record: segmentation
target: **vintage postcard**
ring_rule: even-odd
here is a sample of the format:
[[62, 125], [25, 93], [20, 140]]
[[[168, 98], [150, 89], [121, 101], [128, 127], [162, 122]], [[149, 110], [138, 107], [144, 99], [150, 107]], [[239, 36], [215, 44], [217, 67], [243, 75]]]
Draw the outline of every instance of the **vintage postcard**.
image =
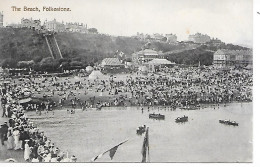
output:
[[16, 162], [23, 163], [40, 162], [81, 162], [94, 163], [99, 162], [130, 163], [139, 162], [162, 163], [166, 162], [179, 163], [253, 163], [253, 0], [107, 0], [0, 0], [0, 93], [1, 99], [0, 116], [0, 162]]

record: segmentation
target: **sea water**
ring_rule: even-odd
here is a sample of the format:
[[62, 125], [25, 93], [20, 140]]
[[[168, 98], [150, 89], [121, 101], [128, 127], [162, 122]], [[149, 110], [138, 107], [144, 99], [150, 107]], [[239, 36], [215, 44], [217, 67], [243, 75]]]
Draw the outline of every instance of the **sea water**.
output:
[[[142, 158], [141, 152], [144, 136], [144, 134], [140, 136], [136, 134], [136, 128], [142, 125], [149, 126], [149, 154], [150, 162], [252, 162], [252, 125], [253, 107], [252, 103], [231, 103], [231, 104], [216, 106], [210, 106], [196, 110], [180, 110], [182, 109], [171, 110], [167, 107], [155, 107], [148, 110], [145, 106], [143, 113], [140, 107], [115, 107], [103, 108], [99, 111], [92, 109], [88, 109], [84, 111], [77, 109], [75, 114], [68, 114], [66, 109], [62, 110], [56, 110], [46, 113], [42, 112], [40, 116], [32, 112], [27, 113], [29, 117], [45, 134], [57, 146], [63, 151], [68, 152], [70, 156], [74, 155], [78, 158], [78, 162], [90, 162], [92, 158], [108, 150], [123, 141], [128, 140], [127, 142], [119, 146], [112, 160], [110, 158], [108, 152], [95, 161], [100, 162], [140, 162]], [[149, 119], [149, 113], [160, 113], [165, 115], [165, 120], [159, 120]], [[226, 125], [218, 123], [220, 119], [225, 119], [238, 122], [239, 126]], [[189, 120], [185, 123], [175, 123], [175, 119], [184, 115], [188, 116]]]

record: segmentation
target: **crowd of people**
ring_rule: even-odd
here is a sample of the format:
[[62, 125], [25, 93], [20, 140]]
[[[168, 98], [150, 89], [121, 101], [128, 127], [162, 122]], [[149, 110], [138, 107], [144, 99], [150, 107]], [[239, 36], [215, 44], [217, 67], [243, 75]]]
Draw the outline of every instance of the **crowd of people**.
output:
[[23, 150], [24, 156], [24, 160], [28, 162], [76, 162], [77, 158], [74, 155], [69, 158], [67, 153], [63, 152], [48, 138], [46, 136], [43, 131], [40, 131], [27, 116], [25, 111], [25, 107], [18, 103], [14, 97], [19, 93], [14, 91], [10, 85], [5, 85], [1, 92], [1, 103], [3, 111], [2, 117], [6, 117], [10, 120], [5, 122], [1, 126], [0, 130], [0, 134], [1, 146], [7, 148], [7, 150]]
[[[97, 108], [113, 106], [169, 106], [173, 108], [193, 105], [198, 106], [203, 103], [212, 104], [216, 104], [234, 102], [247, 102], [252, 100], [252, 87], [253, 81], [252, 76], [252, 72], [247, 70], [240, 70], [220, 71], [211, 67], [201, 68], [166, 68], [156, 73], [148, 73], [148, 75], [127, 74], [117, 77], [113, 75], [102, 78], [92, 80], [87, 77], [57, 77], [31, 76], [26, 78], [14, 79], [8, 83], [4, 83], [1, 88], [1, 103], [3, 111], [2, 117], [8, 117], [9, 121], [1, 125], [0, 133], [1, 145], [5, 145], [7, 149], [24, 150], [24, 160], [31, 162], [76, 162], [76, 156], [69, 158], [44, 135], [44, 132], [39, 130], [27, 117], [25, 111], [35, 110], [38, 115], [43, 111], [51, 111], [55, 107], [63, 107], [67, 105], [67, 113], [74, 114], [76, 107], [81, 107], [83, 111], [93, 107]], [[23, 102], [19, 101], [20, 98], [41, 98], [40, 102], [27, 101]], [[72, 109], [68, 109], [70, 105]]]
[[[203, 69], [196, 67], [191, 68], [167, 68], [158, 73], [151, 73], [147, 75], [125, 74], [124, 77], [106, 76], [107, 77], [92, 80], [85, 77], [69, 77], [65, 78], [53, 77], [30, 78], [25, 82], [16, 82], [13, 86], [15, 91], [23, 89], [22, 94], [27, 90], [23, 88], [29, 88], [34, 95], [39, 95], [45, 98], [49, 98], [54, 100], [54, 104], [48, 104], [49, 109], [55, 106], [71, 105], [74, 109], [77, 106], [85, 109], [89, 107], [106, 106], [155, 106], [159, 105], [175, 107], [181, 107], [191, 105], [198, 105], [203, 103], [212, 104], [227, 103], [236, 101], [239, 102], [252, 100], [252, 86], [253, 82], [252, 77], [252, 72], [245, 70], [220, 71], [209, 67]], [[39, 105], [34, 108], [40, 108], [40, 105]]]
[[[153, 73], [147, 76], [139, 75], [126, 75], [125, 79], [110, 77], [106, 79], [92, 80], [85, 80], [79, 83], [80, 86], [74, 85], [75, 90], [82, 89], [89, 92], [95, 92], [97, 95], [102, 96], [113, 97], [108, 100], [102, 101], [102, 98], [96, 98], [96, 102], [90, 100], [90, 104], [93, 104], [107, 106], [116, 106], [120, 105], [127, 106], [131, 105], [138, 106], [154, 106], [159, 105], [176, 107], [180, 107], [192, 105], [207, 104], [215, 104], [235, 102], [247, 102], [252, 101], [252, 86], [253, 82], [252, 77], [252, 72], [245, 70], [220, 71], [215, 69], [208, 68], [204, 69], [196, 68], [188, 68], [180, 69], [176, 68], [174, 69], [165, 69], [163, 72], [155, 74]], [[80, 99], [84, 99], [84, 97], [78, 95], [76, 90], [74, 95]]]

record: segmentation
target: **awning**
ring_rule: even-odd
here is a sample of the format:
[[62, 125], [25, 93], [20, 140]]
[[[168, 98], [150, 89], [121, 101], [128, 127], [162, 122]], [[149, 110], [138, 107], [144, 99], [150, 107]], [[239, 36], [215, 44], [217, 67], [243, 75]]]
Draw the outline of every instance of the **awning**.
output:
[[18, 103], [22, 104], [30, 102], [32, 99], [30, 98], [24, 98], [26, 99], [22, 99], [18, 101]]

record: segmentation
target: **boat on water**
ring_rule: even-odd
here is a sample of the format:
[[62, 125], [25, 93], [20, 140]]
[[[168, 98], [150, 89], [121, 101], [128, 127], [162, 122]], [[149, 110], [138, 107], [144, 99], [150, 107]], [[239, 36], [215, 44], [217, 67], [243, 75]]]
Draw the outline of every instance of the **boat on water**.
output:
[[190, 105], [186, 106], [180, 107], [180, 109], [189, 110], [196, 110], [200, 109], [200, 106], [198, 105], [194, 106], [196, 105]]
[[179, 123], [188, 122], [188, 116], [183, 115], [185, 116], [181, 117], [177, 117], [175, 120], [176, 123]]
[[136, 130], [136, 134], [138, 135], [142, 135], [146, 130], [146, 125], [145, 125], [138, 127]]
[[96, 110], [101, 110], [102, 109], [102, 105], [98, 105], [96, 108]]
[[229, 125], [238, 126], [239, 125], [236, 121], [224, 120], [219, 120], [219, 123], [226, 124], [224, 125]]
[[149, 114], [149, 118], [153, 119], [157, 119], [164, 120], [165, 119], [165, 115], [163, 115], [159, 113], [160, 114], [156, 114], [152, 113], [154, 114]]

